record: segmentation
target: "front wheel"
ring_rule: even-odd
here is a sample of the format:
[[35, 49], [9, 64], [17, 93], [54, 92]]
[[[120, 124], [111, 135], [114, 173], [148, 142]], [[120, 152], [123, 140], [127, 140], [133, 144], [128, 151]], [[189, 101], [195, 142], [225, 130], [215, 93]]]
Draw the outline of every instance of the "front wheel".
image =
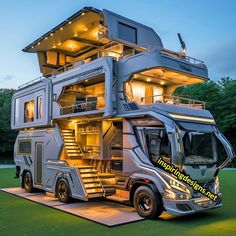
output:
[[159, 196], [152, 190], [149, 187], [145, 186], [142, 186], [138, 187], [136, 191], [135, 191], [133, 203], [136, 210], [138, 214], [142, 217], [151, 219], [156, 218], [161, 215], [161, 214], [163, 211], [163, 207]]
[[64, 203], [69, 203], [71, 200], [70, 194], [70, 190], [66, 180], [61, 179], [61, 180], [58, 181], [57, 185], [56, 194], [58, 198], [58, 200]]

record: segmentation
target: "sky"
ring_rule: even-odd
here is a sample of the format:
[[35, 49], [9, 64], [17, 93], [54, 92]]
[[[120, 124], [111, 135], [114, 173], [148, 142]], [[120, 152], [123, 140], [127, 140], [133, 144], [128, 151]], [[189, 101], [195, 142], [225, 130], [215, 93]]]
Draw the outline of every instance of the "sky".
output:
[[21, 50], [26, 46], [85, 6], [90, 6], [99, 9], [107, 9], [134, 20], [140, 22], [153, 28], [161, 38], [165, 48], [177, 51], [181, 49], [176, 33], [180, 32], [187, 46], [187, 55], [204, 61], [208, 68], [210, 79], [217, 80], [222, 77], [230, 77], [236, 79], [236, 0], [136, 0], [49, 0], [8, 0], [6, 1], [0, 1], [0, 50], [1, 54], [0, 59], [0, 88], [16, 88], [20, 85], [33, 79], [40, 76], [39, 68], [36, 54], [24, 53]]

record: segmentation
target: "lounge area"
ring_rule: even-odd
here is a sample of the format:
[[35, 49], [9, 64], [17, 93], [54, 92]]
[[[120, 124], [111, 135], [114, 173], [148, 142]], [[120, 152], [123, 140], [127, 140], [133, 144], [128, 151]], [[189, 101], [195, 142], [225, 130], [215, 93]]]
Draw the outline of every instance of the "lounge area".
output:
[[62, 115], [76, 113], [91, 111], [96, 110], [100, 110], [105, 108], [105, 86], [104, 77], [100, 76], [98, 77], [83, 81], [79, 83], [70, 85], [65, 87], [63, 92], [58, 102], [60, 106], [60, 114]]

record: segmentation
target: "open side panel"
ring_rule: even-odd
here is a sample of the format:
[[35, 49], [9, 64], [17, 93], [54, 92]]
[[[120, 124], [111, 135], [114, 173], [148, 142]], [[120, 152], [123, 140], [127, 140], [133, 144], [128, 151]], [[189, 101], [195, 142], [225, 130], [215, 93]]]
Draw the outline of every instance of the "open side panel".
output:
[[37, 82], [26, 87], [20, 89], [15, 92], [12, 98], [11, 124], [12, 129], [19, 129], [36, 127], [49, 126], [51, 119], [51, 81], [46, 79]]
[[115, 97], [113, 91], [113, 72], [112, 74], [113, 67], [113, 63], [112, 58], [108, 57], [104, 57], [104, 58], [96, 60], [88, 64], [82, 65], [70, 70], [70, 72], [66, 72], [56, 76], [53, 80], [53, 119], [82, 116], [87, 116], [102, 115], [108, 117], [112, 115], [114, 110], [113, 104], [115, 104]]

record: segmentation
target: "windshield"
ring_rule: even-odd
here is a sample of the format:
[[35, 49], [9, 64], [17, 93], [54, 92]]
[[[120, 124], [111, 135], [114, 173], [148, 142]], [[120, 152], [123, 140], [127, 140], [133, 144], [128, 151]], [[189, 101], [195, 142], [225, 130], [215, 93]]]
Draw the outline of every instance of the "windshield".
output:
[[161, 156], [166, 162], [170, 163], [171, 161], [171, 145], [167, 134], [164, 128], [158, 127], [150, 127], [146, 128], [142, 127], [136, 127], [136, 130], [139, 142], [143, 150], [147, 155], [152, 163], [153, 163], [155, 166], [157, 161]]
[[202, 133], [190, 132], [186, 132], [184, 136], [183, 137], [183, 141], [185, 156], [185, 164], [211, 164], [215, 162], [216, 161], [214, 153], [215, 142], [215, 138], [213, 134], [211, 133]]

